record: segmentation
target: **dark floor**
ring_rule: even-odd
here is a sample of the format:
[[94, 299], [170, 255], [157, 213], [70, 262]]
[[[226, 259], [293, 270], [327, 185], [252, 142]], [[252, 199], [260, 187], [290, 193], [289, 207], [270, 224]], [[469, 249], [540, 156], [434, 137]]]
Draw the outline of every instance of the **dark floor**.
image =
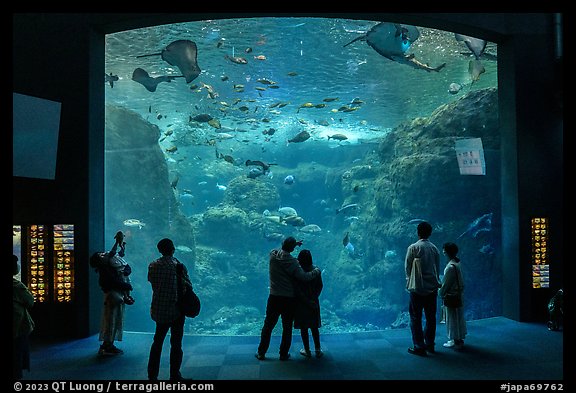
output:
[[[294, 334], [290, 361], [278, 361], [279, 336], [274, 336], [266, 360], [258, 361], [254, 356], [259, 340], [257, 336], [184, 336], [184, 359], [181, 370], [184, 377], [189, 377], [198, 382], [214, 383], [214, 390], [229, 385], [226, 381], [337, 380], [351, 387], [346, 381], [370, 380], [382, 384], [401, 381], [446, 380], [479, 381], [493, 385], [492, 392], [501, 391], [501, 383], [520, 381], [540, 381], [563, 383], [564, 375], [563, 331], [549, 331], [544, 324], [523, 323], [500, 317], [470, 321], [465, 346], [462, 350], [446, 349], [442, 345], [445, 341], [445, 325], [438, 324], [437, 337], [437, 353], [424, 358], [406, 352], [411, 343], [410, 329], [400, 329], [370, 332], [321, 335], [325, 357], [306, 359], [300, 355], [301, 341], [297, 329]], [[122, 355], [101, 358], [97, 354], [99, 344], [97, 336], [57, 343], [44, 343], [32, 342], [32, 357], [31, 372], [25, 372], [24, 380], [68, 381], [73, 380], [145, 380], [147, 363], [152, 334], [126, 332], [123, 341], [116, 344], [126, 352]], [[164, 346], [160, 379], [168, 377], [169, 336]], [[264, 381], [249, 385], [269, 386]]]

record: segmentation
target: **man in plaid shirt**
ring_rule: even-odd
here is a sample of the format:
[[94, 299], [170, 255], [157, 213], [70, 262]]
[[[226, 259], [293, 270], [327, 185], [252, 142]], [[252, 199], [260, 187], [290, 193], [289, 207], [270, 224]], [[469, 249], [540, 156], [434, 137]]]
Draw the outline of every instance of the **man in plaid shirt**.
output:
[[[151, 307], [151, 317], [156, 323], [156, 327], [153, 341], [150, 351], [148, 366], [148, 379], [157, 381], [163, 344], [169, 329], [171, 331], [170, 346], [170, 380], [184, 381], [180, 371], [183, 356], [182, 345], [185, 317], [177, 307], [177, 273], [176, 268], [178, 261], [173, 256], [175, 249], [172, 240], [166, 238], [159, 241], [157, 247], [162, 257], [150, 263], [148, 273], [148, 280], [151, 284], [153, 292]], [[187, 269], [183, 264], [183, 271], [184, 279], [190, 281]]]

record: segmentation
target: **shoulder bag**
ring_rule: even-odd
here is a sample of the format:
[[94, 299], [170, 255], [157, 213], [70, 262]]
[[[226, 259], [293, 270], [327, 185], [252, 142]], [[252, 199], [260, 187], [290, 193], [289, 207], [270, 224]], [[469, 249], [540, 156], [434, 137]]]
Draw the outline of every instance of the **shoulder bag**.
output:
[[420, 258], [414, 258], [411, 270], [409, 279], [407, 283], [407, 290], [412, 292], [420, 290], [423, 286], [422, 274], [421, 267], [421, 263]]
[[200, 301], [197, 295], [194, 291], [190, 282], [184, 278], [183, 271], [183, 264], [177, 261], [177, 274], [178, 296], [178, 306], [180, 310], [185, 316], [190, 318], [194, 318], [199, 315], [201, 306]]

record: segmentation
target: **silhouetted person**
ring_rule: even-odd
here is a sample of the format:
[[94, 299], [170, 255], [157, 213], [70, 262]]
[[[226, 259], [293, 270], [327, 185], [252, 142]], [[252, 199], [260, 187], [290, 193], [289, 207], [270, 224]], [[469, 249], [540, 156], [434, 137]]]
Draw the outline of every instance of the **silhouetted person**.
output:
[[[437, 248], [429, 239], [432, 232], [432, 226], [427, 222], [420, 222], [417, 227], [417, 232], [419, 240], [412, 244], [408, 247], [405, 259], [405, 268], [406, 280], [408, 281], [413, 267], [414, 258], [420, 258], [422, 277], [422, 288], [417, 291], [409, 291], [410, 299], [409, 303], [410, 325], [412, 336], [413, 346], [407, 349], [409, 353], [426, 357], [427, 351], [433, 353], [435, 349], [436, 319], [437, 305], [437, 294], [439, 286], [439, 252]], [[424, 311], [426, 322], [423, 330], [422, 326], [422, 315]]]
[[[294, 283], [297, 296], [297, 302], [294, 321], [294, 329], [300, 329], [303, 347], [300, 351], [301, 356], [311, 357], [308, 329], [311, 332], [315, 348], [315, 355], [318, 359], [323, 356], [323, 352], [321, 348], [319, 328], [321, 327], [321, 318], [319, 296], [323, 288], [323, 282], [320, 274], [311, 281], [295, 281]], [[300, 251], [298, 256], [298, 260], [302, 268], [306, 272], [310, 272], [315, 268], [310, 250], [305, 249]]]
[[[460, 260], [457, 256], [458, 252], [458, 246], [454, 243], [447, 242], [443, 246], [443, 253], [448, 257], [448, 262], [444, 270], [444, 274], [442, 282], [442, 286], [439, 291], [439, 296], [443, 298], [448, 295], [459, 295], [463, 300], [464, 283]], [[464, 339], [467, 333], [467, 328], [464, 313], [463, 301], [461, 307], [451, 307], [444, 305], [446, 320], [446, 324], [448, 340], [443, 346], [449, 348], [461, 349], [464, 344]]]
[[104, 294], [104, 303], [101, 320], [99, 339], [102, 343], [97, 354], [105, 356], [123, 354], [123, 351], [114, 345], [114, 341], [122, 341], [125, 310], [125, 304], [133, 304], [132, 298], [129, 294], [132, 289], [129, 277], [131, 273], [131, 268], [124, 259], [125, 253], [125, 247], [124, 236], [122, 232], [118, 232], [115, 236], [115, 243], [108, 255], [104, 264], [98, 268], [99, 276], [99, 284]]
[[291, 345], [294, 314], [296, 301], [293, 284], [293, 280], [298, 280], [309, 281], [320, 275], [320, 270], [316, 268], [309, 272], [305, 272], [300, 265], [297, 259], [291, 255], [296, 246], [301, 246], [303, 243], [290, 236], [285, 239], [282, 244], [281, 249], [275, 249], [270, 252], [269, 267], [270, 290], [266, 307], [266, 314], [261, 334], [260, 341], [257, 352], [255, 355], [258, 360], [264, 360], [267, 351], [269, 347], [272, 332], [278, 321], [280, 316], [282, 319], [282, 336], [279, 353], [280, 355], [280, 360], [288, 360], [290, 356], [289, 350]]
[[[23, 379], [23, 370], [30, 371], [30, 360], [29, 337], [30, 333], [34, 330], [35, 325], [29, 311], [33, 306], [35, 301], [33, 295], [26, 286], [26, 285], [15, 277], [13, 278], [13, 375], [14, 379]], [[18, 257], [13, 254], [13, 276], [15, 276], [20, 272], [20, 267], [18, 263]]]
[[[165, 238], [158, 242], [157, 249], [163, 256], [149, 264], [148, 280], [151, 284], [153, 292], [151, 306], [151, 317], [156, 323], [155, 333], [150, 351], [147, 371], [149, 380], [157, 380], [158, 378], [163, 343], [168, 332], [170, 329], [170, 380], [177, 381], [184, 380], [180, 371], [183, 356], [182, 343], [184, 331], [185, 316], [180, 311], [177, 304], [178, 299], [177, 272], [177, 259], [173, 257], [175, 250], [172, 240]], [[187, 269], [184, 264], [182, 273], [185, 280], [190, 281]]]

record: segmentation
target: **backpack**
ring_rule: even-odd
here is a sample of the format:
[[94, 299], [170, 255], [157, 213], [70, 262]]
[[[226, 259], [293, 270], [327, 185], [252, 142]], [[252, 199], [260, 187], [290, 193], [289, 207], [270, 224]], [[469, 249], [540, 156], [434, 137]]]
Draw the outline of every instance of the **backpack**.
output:
[[98, 271], [98, 269], [108, 264], [109, 258], [109, 253], [105, 252], [96, 252], [90, 257], [89, 262], [90, 266]]

